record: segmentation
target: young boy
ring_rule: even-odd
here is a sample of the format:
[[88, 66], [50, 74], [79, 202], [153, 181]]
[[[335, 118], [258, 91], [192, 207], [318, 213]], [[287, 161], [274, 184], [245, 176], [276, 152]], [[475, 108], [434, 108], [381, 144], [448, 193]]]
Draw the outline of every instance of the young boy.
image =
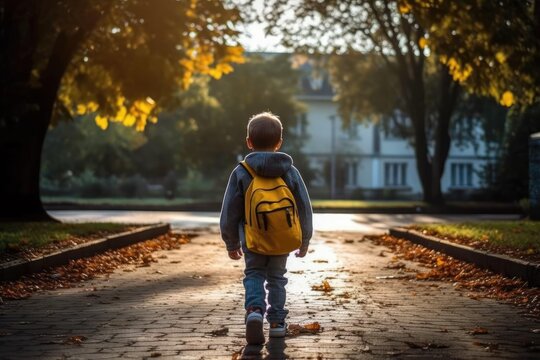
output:
[[[265, 340], [263, 329], [263, 317], [265, 313], [270, 326], [269, 337], [285, 337], [286, 325], [285, 321], [288, 311], [285, 307], [286, 294], [285, 287], [288, 281], [284, 276], [286, 272], [287, 255], [263, 255], [248, 250], [244, 234], [245, 215], [244, 194], [253, 179], [244, 166], [238, 165], [233, 171], [229, 179], [222, 206], [220, 221], [221, 234], [231, 259], [239, 260], [244, 253], [245, 263], [245, 276], [243, 281], [245, 289], [246, 329], [246, 339], [249, 344], [263, 344]], [[254, 116], [248, 121], [246, 144], [252, 152], [245, 157], [245, 162], [259, 176], [270, 178], [281, 177], [292, 193], [297, 207], [301, 227], [302, 241], [300, 249], [294, 254], [298, 257], [305, 257], [312, 234], [312, 209], [308, 193], [299, 171], [292, 164], [292, 157], [279, 151], [282, 143], [282, 124], [278, 117], [267, 111]], [[265, 280], [268, 293], [268, 309], [265, 299]]]

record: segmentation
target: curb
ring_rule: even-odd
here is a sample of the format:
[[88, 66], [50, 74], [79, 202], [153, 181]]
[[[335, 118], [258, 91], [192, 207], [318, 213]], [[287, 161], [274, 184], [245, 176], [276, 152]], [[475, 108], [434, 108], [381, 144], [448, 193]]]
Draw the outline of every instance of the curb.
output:
[[535, 263], [513, 258], [505, 255], [501, 255], [479, 250], [466, 246], [460, 244], [456, 244], [433, 236], [425, 235], [417, 231], [403, 228], [391, 228], [388, 233], [393, 236], [405, 239], [433, 250], [439, 251], [460, 260], [476, 264], [478, 266], [509, 277], [518, 277], [528, 282], [529, 286], [540, 286], [540, 264]]
[[6, 281], [15, 280], [21, 276], [41, 271], [47, 268], [59, 266], [69, 263], [69, 261], [91, 256], [108, 250], [120, 248], [153, 238], [167, 233], [170, 229], [170, 225], [161, 223], [160, 224], [152, 225], [130, 231], [112, 235], [99, 239], [80, 244], [71, 248], [64, 249], [41, 257], [29, 260], [16, 260], [0, 265], [0, 281]]

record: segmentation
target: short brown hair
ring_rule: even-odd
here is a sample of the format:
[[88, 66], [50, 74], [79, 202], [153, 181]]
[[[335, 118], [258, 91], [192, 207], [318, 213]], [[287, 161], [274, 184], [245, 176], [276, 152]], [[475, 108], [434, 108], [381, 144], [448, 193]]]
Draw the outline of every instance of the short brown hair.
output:
[[282, 133], [283, 127], [281, 122], [278, 117], [270, 112], [265, 112], [252, 116], [250, 119], [247, 126], [247, 135], [255, 149], [268, 149], [277, 145], [282, 138]]

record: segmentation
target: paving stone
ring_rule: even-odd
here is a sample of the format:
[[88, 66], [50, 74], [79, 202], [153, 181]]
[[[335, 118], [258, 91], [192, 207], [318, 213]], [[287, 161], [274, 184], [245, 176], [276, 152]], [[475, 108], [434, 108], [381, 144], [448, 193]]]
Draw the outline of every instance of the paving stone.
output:
[[[520, 314], [517, 308], [491, 300], [473, 300], [447, 283], [388, 280], [379, 277], [397, 275], [398, 270], [385, 268], [393, 256], [386, 249], [366, 241], [349, 244], [331, 240], [336, 234], [319, 234], [312, 242], [312, 252], [304, 259], [290, 258], [288, 294], [289, 323], [319, 322], [323, 328], [321, 334], [271, 339], [262, 347], [247, 347], [244, 339], [242, 269], [241, 263], [229, 260], [218, 235], [209, 233], [198, 237], [180, 250], [158, 252], [154, 257], [167, 256], [147, 268], [133, 268], [129, 273], [120, 269], [110, 276], [92, 280], [74, 288], [37, 294], [26, 300], [5, 302], [0, 308], [0, 359], [86, 359], [151, 358], [152, 354], [162, 359], [229, 359], [242, 352], [249, 358], [282, 359], [374, 359], [399, 358], [432, 359], [537, 359], [540, 334], [531, 330], [540, 328], [539, 323]], [[334, 290], [327, 294], [312, 290], [312, 285], [320, 285], [327, 278]], [[65, 343], [67, 338], [78, 335], [87, 337], [80, 346]], [[487, 329], [487, 335], [472, 335], [468, 332], [478, 325]], [[211, 332], [225, 327], [229, 329], [225, 336], [213, 336]], [[96, 286], [95, 297], [88, 297], [88, 289]], [[408, 267], [415, 268], [417, 264], [405, 262]]]

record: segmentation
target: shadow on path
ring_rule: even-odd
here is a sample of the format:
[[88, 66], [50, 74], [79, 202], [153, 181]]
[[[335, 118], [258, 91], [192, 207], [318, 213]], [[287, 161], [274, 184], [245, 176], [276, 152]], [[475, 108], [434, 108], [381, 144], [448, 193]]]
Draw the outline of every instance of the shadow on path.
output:
[[265, 345], [246, 345], [242, 352], [241, 351], [240, 359], [245, 360], [255, 360], [284, 359], [288, 357], [285, 354], [285, 350], [287, 346], [285, 342], [285, 338], [270, 338]]

